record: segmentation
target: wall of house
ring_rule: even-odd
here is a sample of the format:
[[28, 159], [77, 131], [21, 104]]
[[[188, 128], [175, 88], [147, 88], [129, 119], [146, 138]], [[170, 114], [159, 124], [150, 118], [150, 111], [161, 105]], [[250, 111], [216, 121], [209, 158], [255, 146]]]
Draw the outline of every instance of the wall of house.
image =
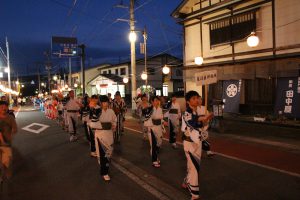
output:
[[[212, 47], [210, 45], [210, 39], [209, 26], [208, 22], [202, 23], [202, 30], [203, 44], [201, 44], [201, 40], [200, 19], [196, 19], [184, 22], [185, 31], [184, 62], [184, 67], [196, 67], [193, 59], [197, 56], [201, 56], [201, 45], [203, 49], [204, 64], [210, 64], [227, 61], [232, 61], [232, 48], [230, 44], [223, 44]], [[299, 35], [300, 29], [300, 5], [299, 0], [291, 0], [285, 1], [279, 0], [275, 0], [275, 12], [276, 54], [299, 53], [300, 51], [300, 39]], [[273, 41], [272, 34], [272, 2], [261, 5], [256, 14], [256, 26], [257, 31], [256, 33], [260, 40], [259, 46], [252, 48], [247, 46], [246, 37], [244, 40], [234, 43], [234, 50], [236, 54], [241, 53], [245, 53], [245, 55], [235, 56], [235, 60], [239, 60], [259, 57], [272, 56]], [[225, 80], [234, 74], [236, 78], [253, 78], [264, 70], [262, 65], [253, 63], [250, 65], [241, 65], [240, 68], [232, 66], [220, 67], [217, 69], [220, 76], [220, 80]], [[203, 89], [195, 84], [195, 73], [209, 69], [204, 65], [203, 67], [199, 66], [193, 69], [185, 70], [184, 75], [185, 91], [195, 90], [201, 94]], [[182, 9], [187, 14], [200, 8], [199, 4], [195, 5], [195, 1], [188, 1], [189, 3]], [[223, 10], [203, 17], [202, 20], [206, 20], [212, 17], [215, 17], [222, 14], [231, 14], [227, 8]], [[252, 1], [248, 1], [234, 8], [234, 10], [242, 8], [262, 1], [260, 0], [254, 0]], [[266, 65], [265, 71], [263, 74], [263, 78], [269, 78], [265, 76], [272, 75], [272, 71], [269, 65]], [[270, 51], [252, 54], [246, 54], [248, 52], [261, 50], [262, 51], [267, 49]], [[288, 66], [282, 66], [286, 71]], [[190, 5], [190, 9], [186, 8]]]

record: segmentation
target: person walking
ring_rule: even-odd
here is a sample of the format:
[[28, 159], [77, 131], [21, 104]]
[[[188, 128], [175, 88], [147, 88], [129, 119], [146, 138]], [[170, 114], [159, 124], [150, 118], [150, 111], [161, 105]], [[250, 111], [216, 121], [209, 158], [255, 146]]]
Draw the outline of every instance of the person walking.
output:
[[17, 132], [17, 126], [16, 121], [14, 117], [8, 113], [8, 103], [5, 101], [0, 101], [0, 150], [2, 155], [1, 158], [0, 162], [4, 169], [4, 172], [5, 178], [9, 179], [12, 175], [12, 171], [11, 164], [13, 156], [12, 153], [12, 144], [13, 138]]
[[199, 99], [199, 94], [195, 91], [190, 91], [186, 93], [185, 98], [187, 105], [186, 111], [182, 117], [182, 125], [181, 129], [184, 133], [183, 138], [183, 145], [185, 154], [187, 161], [187, 174], [182, 185], [183, 188], [187, 188], [191, 195], [191, 200], [199, 199], [199, 179], [198, 181], [200, 165], [202, 149], [202, 141], [206, 138], [201, 134], [200, 130], [203, 126], [203, 123], [206, 123], [211, 117], [211, 115], [202, 116], [202, 117], [198, 116], [197, 111], [197, 107], [199, 102], [198, 97]]
[[150, 146], [150, 153], [152, 160], [152, 166], [158, 168], [159, 168], [161, 163], [158, 157], [160, 146], [161, 148], [163, 133], [162, 126], [167, 124], [163, 119], [163, 114], [162, 109], [160, 106], [160, 100], [158, 96], [154, 96], [151, 100], [152, 106], [148, 107], [144, 112], [145, 118], [145, 126], [148, 127], [148, 135]]
[[73, 90], [72, 89], [69, 93], [69, 97], [70, 97], [69, 101], [67, 102], [65, 107], [66, 107], [68, 122], [68, 130], [70, 134], [70, 142], [76, 141], [78, 139], [76, 135], [77, 130], [78, 114], [80, 107], [82, 107], [82, 105], [79, 101], [79, 100], [75, 98], [75, 95]]
[[110, 159], [112, 155], [113, 151], [113, 131], [115, 131], [116, 127], [117, 119], [115, 114], [113, 110], [109, 108], [108, 109], [109, 104], [109, 100], [107, 96], [101, 96], [101, 113], [99, 117], [98, 126], [98, 127], [95, 131], [96, 150], [97, 154], [98, 162], [100, 166], [100, 173], [102, 177], [105, 181], [110, 181], [109, 171], [109, 167]]
[[169, 142], [172, 146], [172, 147], [176, 149], [177, 147], [176, 141], [176, 137], [179, 132], [179, 121], [181, 117], [181, 109], [179, 104], [177, 101], [176, 94], [172, 94], [172, 97], [170, 102], [168, 102], [169, 105], [167, 106], [168, 110], [167, 113], [169, 129]]

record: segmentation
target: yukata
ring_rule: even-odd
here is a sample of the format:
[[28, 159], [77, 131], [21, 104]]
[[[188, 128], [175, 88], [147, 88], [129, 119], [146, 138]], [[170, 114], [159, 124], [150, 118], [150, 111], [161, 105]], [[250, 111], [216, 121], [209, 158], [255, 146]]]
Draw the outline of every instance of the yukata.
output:
[[77, 129], [76, 129], [78, 121], [78, 114], [80, 107], [78, 104], [79, 102], [78, 100], [74, 98], [75, 99], [71, 99], [67, 102], [65, 107], [67, 112], [68, 126], [69, 124], [68, 129], [69, 133], [73, 136], [77, 135], [76, 134]]
[[150, 107], [150, 105], [147, 101], [146, 107], [145, 105], [144, 108], [142, 103], [139, 104], [138, 108], [140, 112], [140, 116], [142, 127], [143, 137], [146, 138], [148, 134], [148, 129], [146, 125], [145, 127], [145, 123], [146, 119], [144, 114], [142, 114], [146, 112], [148, 107]]
[[68, 117], [66, 107], [67, 102], [69, 101], [69, 97], [64, 97], [66, 98], [63, 98], [62, 102], [63, 108], [63, 112], [64, 126], [65, 129], [68, 130], [69, 123], [68, 122]]
[[178, 134], [179, 130], [179, 120], [181, 116], [181, 111], [179, 103], [175, 102], [175, 103], [170, 102], [170, 106], [169, 104], [168, 109], [167, 115], [169, 128], [169, 143], [172, 144], [176, 144], [176, 134]]
[[90, 108], [88, 102], [83, 102], [83, 106], [84, 105], [81, 110], [81, 117], [84, 128], [86, 138], [90, 143], [90, 139], [91, 140], [89, 135], [88, 124], [90, 117]]
[[112, 101], [112, 108], [114, 111], [117, 117], [117, 123], [116, 130], [117, 134], [119, 134], [124, 131], [124, 124], [125, 114], [127, 110], [127, 107], [124, 100], [122, 98], [120, 102], [119, 102], [115, 100]]
[[112, 128], [117, 126], [116, 125], [117, 121], [116, 116], [113, 110], [112, 109], [108, 109], [106, 110], [102, 109], [99, 119], [98, 123], [98, 127], [95, 131], [95, 136], [96, 150], [99, 166], [100, 164], [100, 172], [101, 176], [108, 175], [109, 169], [109, 162], [113, 152], [113, 132]]
[[163, 117], [163, 113], [161, 108], [160, 107], [156, 108], [152, 106], [145, 111], [145, 125], [148, 129], [148, 135], [150, 146], [150, 154], [152, 159], [152, 163], [156, 163], [154, 162], [160, 163], [159, 159], [158, 158], [159, 150], [162, 144], [163, 131], [162, 126], [163, 121], [164, 123]]
[[200, 122], [198, 122], [199, 115], [194, 111], [188, 106], [182, 118], [182, 125], [181, 129], [184, 133], [183, 138], [183, 145], [185, 154], [187, 161], [187, 174], [184, 180], [185, 185], [186, 184], [189, 191], [193, 198], [199, 198], [199, 182], [198, 178], [199, 174], [200, 164], [202, 149], [202, 137], [199, 129], [203, 127], [203, 124]]
[[90, 144], [90, 151], [92, 152], [96, 152], [95, 139], [95, 132], [96, 130], [100, 130], [101, 128], [99, 121], [99, 119], [101, 112], [101, 107], [98, 105], [94, 106], [96, 107], [90, 107], [89, 114], [89, 118], [87, 122], [88, 132], [89, 132]]
[[[210, 152], [211, 148], [211, 146], [207, 139], [203, 139], [205, 140], [202, 140], [202, 150], [209, 152]], [[206, 115], [206, 113], [207, 115], [206, 110], [204, 106], [197, 106], [197, 114], [201, 117]], [[202, 130], [207, 132], [208, 135], [207, 129], [209, 128], [209, 127], [208, 123], [207, 125], [203, 126]]]

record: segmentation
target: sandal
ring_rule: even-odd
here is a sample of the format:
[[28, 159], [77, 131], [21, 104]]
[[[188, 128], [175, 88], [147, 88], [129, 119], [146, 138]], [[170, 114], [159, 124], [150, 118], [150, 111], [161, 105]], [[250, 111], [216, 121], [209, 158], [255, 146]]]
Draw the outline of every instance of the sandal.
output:
[[152, 165], [153, 167], [158, 168], [160, 167], [160, 163], [156, 162], [153, 162]]

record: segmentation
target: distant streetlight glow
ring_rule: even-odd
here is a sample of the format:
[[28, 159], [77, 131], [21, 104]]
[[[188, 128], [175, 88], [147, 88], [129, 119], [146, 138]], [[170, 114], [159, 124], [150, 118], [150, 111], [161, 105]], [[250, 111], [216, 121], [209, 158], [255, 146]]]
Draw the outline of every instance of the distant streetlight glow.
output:
[[137, 36], [135, 32], [133, 31], [131, 31], [129, 35], [129, 41], [132, 42], [136, 42]]
[[74, 87], [77, 88], [78, 86], [77, 82], [76, 84], [75, 82]]
[[24, 85], [22, 83], [21, 87], [24, 88]]
[[251, 32], [251, 34], [247, 39], [247, 43], [249, 47], [254, 47], [258, 46], [259, 42], [259, 38], [255, 35], [255, 32]]
[[203, 61], [203, 57], [199, 56], [201, 57], [195, 57], [194, 61], [196, 65], [202, 65], [204, 60]]
[[129, 80], [126, 76], [125, 78], [124, 76], [123, 81], [125, 84], [128, 83]]
[[146, 80], [147, 79], [147, 75], [144, 71], [141, 75], [142, 80]]
[[57, 75], [54, 75], [53, 78], [54, 81], [57, 81], [58, 78]]
[[165, 74], [169, 74], [170, 72], [170, 68], [169, 67], [165, 65], [162, 70], [163, 73]]

